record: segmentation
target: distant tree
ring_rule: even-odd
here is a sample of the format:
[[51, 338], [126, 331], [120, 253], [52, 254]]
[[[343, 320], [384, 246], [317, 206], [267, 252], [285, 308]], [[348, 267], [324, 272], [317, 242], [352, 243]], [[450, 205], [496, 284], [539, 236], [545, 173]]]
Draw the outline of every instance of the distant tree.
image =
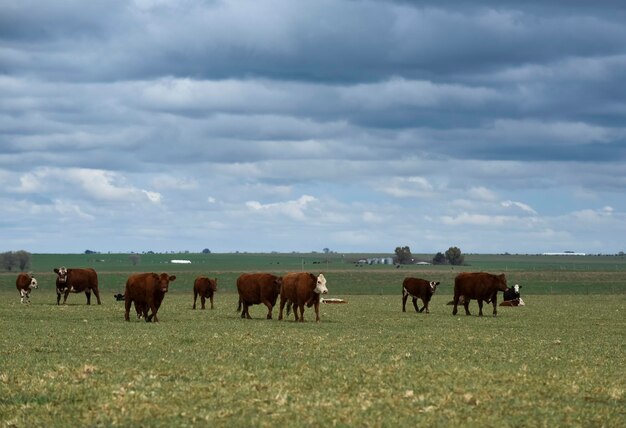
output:
[[29, 266], [30, 268], [31, 260], [31, 255], [29, 252], [22, 250], [15, 252], [15, 256], [16, 262], [19, 265], [20, 271], [24, 272]]
[[450, 247], [445, 253], [445, 257], [451, 265], [462, 265], [464, 262], [464, 257], [462, 254], [461, 250], [457, 247]]
[[446, 257], [443, 253], [439, 252], [433, 257], [432, 262], [435, 265], [442, 265], [447, 263], [447, 261]]
[[138, 254], [132, 254], [128, 257], [131, 262], [133, 266], [135, 266], [140, 262], [141, 258], [142, 257]]
[[625, 253], [622, 251], [621, 251], [617, 254], [619, 255], [617, 256], [624, 257]]
[[95, 254], [96, 252], [97, 251], [93, 251], [88, 249], [86, 250], [85, 250], [84, 254]]
[[0, 254], [0, 260], [2, 267], [6, 270], [11, 271], [16, 264], [17, 260], [15, 253], [11, 252], [7, 252]]
[[330, 249], [328, 248], [323, 248], [323, 252], [326, 254], [329, 254], [330, 253]]
[[412, 254], [410, 249], [407, 245], [403, 247], [396, 247], [395, 251], [396, 259], [396, 263], [401, 264], [408, 264], [412, 262], [413, 260]]
[[206, 248], [202, 250], [202, 253], [205, 254], [209, 254], [211, 253], [210, 249]]

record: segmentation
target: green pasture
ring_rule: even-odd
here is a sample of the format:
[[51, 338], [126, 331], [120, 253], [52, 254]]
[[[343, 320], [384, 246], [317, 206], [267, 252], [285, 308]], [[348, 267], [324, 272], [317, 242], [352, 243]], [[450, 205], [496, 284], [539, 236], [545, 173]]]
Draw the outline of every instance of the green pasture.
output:
[[[33, 255], [32, 269], [41, 287], [31, 293], [31, 304], [20, 304], [13, 271], [0, 273], [0, 426], [13, 427], [49, 426], [444, 426], [539, 426], [626, 427], [626, 260], [616, 257], [466, 256], [467, 266], [360, 266], [353, 263], [365, 255], [280, 254], [144, 254], [134, 266], [127, 255]], [[322, 323], [315, 323], [312, 309], [305, 310], [305, 323], [294, 323], [291, 318], [278, 322], [278, 307], [272, 320], [265, 320], [265, 307], [251, 307], [252, 320], [242, 320], [236, 310], [235, 278], [243, 272], [264, 271], [279, 273], [301, 270], [326, 273], [331, 297], [343, 297], [349, 304], [321, 306]], [[498, 317], [477, 317], [476, 302], [471, 303], [472, 316], [451, 316], [452, 279], [461, 270], [506, 273], [509, 284], [520, 283], [526, 307], [514, 308], [499, 307]], [[160, 323], [124, 322], [124, 305], [113, 299], [131, 272], [167, 272], [177, 274], [159, 312]], [[60, 266], [96, 268], [104, 304], [86, 306], [84, 294], [71, 294], [66, 305], [57, 306], [52, 268]], [[406, 314], [401, 311], [401, 282], [407, 275], [442, 281], [431, 303], [431, 314], [416, 314], [408, 301]], [[192, 282], [198, 274], [219, 278], [214, 310], [192, 310]], [[191, 259], [190, 265], [171, 265], [170, 259]]]

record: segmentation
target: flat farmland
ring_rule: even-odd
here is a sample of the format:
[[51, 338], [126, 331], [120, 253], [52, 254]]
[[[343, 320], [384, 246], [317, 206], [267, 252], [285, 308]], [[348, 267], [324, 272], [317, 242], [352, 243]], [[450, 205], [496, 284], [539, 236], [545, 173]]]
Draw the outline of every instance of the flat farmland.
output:
[[[107, 261], [105, 255], [33, 255], [33, 270], [40, 282], [28, 305], [20, 305], [14, 273], [0, 274], [0, 423], [4, 426], [362, 426], [626, 426], [626, 302], [624, 261], [617, 258], [591, 258], [533, 263], [520, 256], [516, 266], [503, 256], [483, 257], [462, 268], [432, 267], [355, 266], [347, 256], [324, 260], [324, 255], [242, 255], [206, 255], [142, 256], [138, 266], [131, 265], [126, 254]], [[279, 273], [299, 269], [325, 272], [331, 297], [344, 297], [349, 304], [321, 306], [322, 323], [314, 323], [312, 309], [305, 310], [305, 324], [286, 320], [264, 320], [265, 308], [252, 306], [253, 321], [238, 317], [234, 280], [240, 272], [261, 270]], [[499, 309], [498, 317], [452, 316], [449, 302], [454, 275], [460, 270], [506, 272], [510, 284], [520, 282], [527, 307]], [[115, 302], [111, 294], [121, 290], [129, 272], [167, 271], [178, 275], [159, 312], [160, 323], [123, 322], [123, 302]], [[103, 305], [86, 306], [84, 295], [71, 294], [66, 305], [57, 307], [52, 266], [93, 266], [99, 273]], [[427, 314], [401, 311], [400, 283], [405, 276], [419, 276], [443, 281]], [[199, 273], [219, 278], [214, 310], [192, 310], [191, 283]], [[171, 258], [194, 258], [191, 265], [173, 265], [166, 262]], [[477, 306], [473, 301], [470, 308], [476, 314]], [[223, 257], [220, 264], [210, 257]]]

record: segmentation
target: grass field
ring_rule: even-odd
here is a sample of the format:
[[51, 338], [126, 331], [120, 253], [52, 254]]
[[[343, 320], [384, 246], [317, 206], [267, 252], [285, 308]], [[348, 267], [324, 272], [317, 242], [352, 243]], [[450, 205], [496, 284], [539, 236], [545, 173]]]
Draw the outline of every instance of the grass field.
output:
[[[171, 258], [201, 257], [190, 265], [169, 265], [143, 255], [139, 266], [132, 266], [123, 255], [117, 261], [90, 262], [81, 256], [34, 255], [33, 267], [42, 286], [31, 295], [32, 304], [21, 306], [15, 286], [15, 274], [0, 274], [0, 425], [5, 426], [391, 426], [598, 426], [619, 427], [626, 426], [626, 301], [624, 260], [579, 259], [559, 268], [559, 261], [538, 263], [517, 256], [517, 266], [499, 256], [482, 257], [464, 270], [505, 271], [510, 282], [522, 283], [525, 308], [499, 308], [498, 317], [451, 316], [451, 281], [457, 271], [444, 267], [398, 269], [388, 266], [356, 267], [344, 259], [313, 266], [314, 256], [280, 255], [204, 255], [167, 256]], [[238, 318], [232, 280], [242, 271], [265, 270], [278, 272], [302, 269], [326, 272], [331, 297], [345, 297], [348, 305], [322, 305], [320, 324], [316, 324], [312, 310], [305, 311], [306, 324], [264, 319], [264, 307], [251, 307], [252, 321]], [[157, 324], [123, 320], [123, 303], [114, 301], [111, 294], [119, 289], [130, 271], [174, 271], [178, 277], [164, 301]], [[51, 268], [62, 264], [68, 266], [94, 266], [99, 273], [104, 305], [86, 306], [84, 295], [70, 295], [67, 306], [57, 306]], [[401, 313], [400, 280], [407, 275], [441, 278], [444, 284], [431, 301], [431, 314]], [[198, 273], [219, 277], [214, 310], [192, 310], [191, 282]], [[220, 265], [211, 256], [223, 257]]]

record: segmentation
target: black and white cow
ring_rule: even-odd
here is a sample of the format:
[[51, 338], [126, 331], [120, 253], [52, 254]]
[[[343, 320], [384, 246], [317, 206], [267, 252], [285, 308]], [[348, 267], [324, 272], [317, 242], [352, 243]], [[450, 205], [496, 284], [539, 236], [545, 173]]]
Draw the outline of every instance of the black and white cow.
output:
[[[516, 284], [504, 292], [504, 299], [503, 297], [504, 302], [513, 302], [512, 306], [524, 306], [524, 303], [520, 296], [520, 291], [521, 285]], [[510, 306], [505, 304], [504, 304], [501, 306]]]

